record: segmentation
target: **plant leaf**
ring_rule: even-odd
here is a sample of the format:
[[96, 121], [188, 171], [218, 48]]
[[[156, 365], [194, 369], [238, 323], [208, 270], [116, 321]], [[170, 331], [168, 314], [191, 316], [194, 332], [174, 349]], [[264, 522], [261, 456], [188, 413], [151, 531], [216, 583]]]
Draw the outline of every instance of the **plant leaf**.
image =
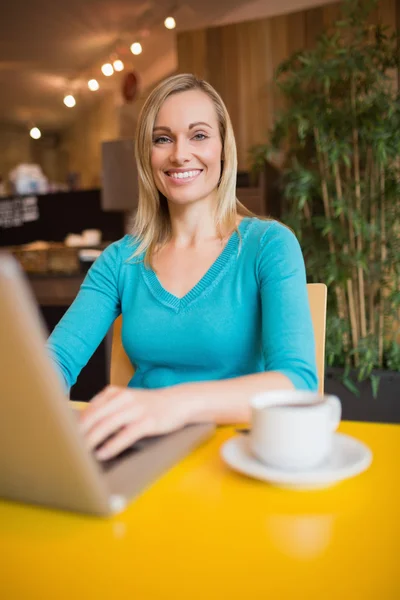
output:
[[374, 400], [375, 399], [377, 399], [378, 395], [379, 386], [381, 378], [381, 377], [376, 375], [372, 375], [370, 376], [371, 382], [372, 392]]
[[348, 377], [343, 377], [342, 381], [344, 386], [358, 397], [360, 397], [360, 393], [359, 389], [355, 383]]

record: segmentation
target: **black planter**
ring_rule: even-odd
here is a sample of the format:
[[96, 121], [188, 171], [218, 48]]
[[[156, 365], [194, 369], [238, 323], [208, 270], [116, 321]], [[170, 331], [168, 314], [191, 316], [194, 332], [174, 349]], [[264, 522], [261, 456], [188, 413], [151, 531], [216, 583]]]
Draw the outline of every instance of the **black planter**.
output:
[[346, 420], [376, 422], [387, 423], [400, 423], [400, 372], [377, 370], [373, 371], [374, 375], [380, 376], [380, 380], [377, 399], [373, 397], [371, 383], [369, 380], [358, 382], [354, 372], [350, 374], [351, 379], [357, 386], [360, 392], [358, 397], [346, 387], [340, 380], [344, 369], [328, 367], [326, 371], [325, 382], [325, 393], [338, 396], [342, 404], [342, 419]]

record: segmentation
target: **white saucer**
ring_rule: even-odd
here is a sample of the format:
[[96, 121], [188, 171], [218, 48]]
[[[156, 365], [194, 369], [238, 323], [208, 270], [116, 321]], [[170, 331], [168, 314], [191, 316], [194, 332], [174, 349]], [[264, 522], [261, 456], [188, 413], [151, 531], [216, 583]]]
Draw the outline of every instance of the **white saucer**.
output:
[[248, 476], [263, 480], [275, 485], [297, 489], [313, 489], [332, 485], [344, 479], [355, 476], [368, 468], [372, 461], [372, 452], [364, 444], [353, 438], [344, 434], [334, 433], [333, 448], [331, 456], [319, 466], [306, 471], [292, 471], [279, 469], [265, 464], [256, 459], [249, 451], [249, 437], [242, 435], [229, 439], [221, 448], [221, 455], [223, 459], [231, 468]]

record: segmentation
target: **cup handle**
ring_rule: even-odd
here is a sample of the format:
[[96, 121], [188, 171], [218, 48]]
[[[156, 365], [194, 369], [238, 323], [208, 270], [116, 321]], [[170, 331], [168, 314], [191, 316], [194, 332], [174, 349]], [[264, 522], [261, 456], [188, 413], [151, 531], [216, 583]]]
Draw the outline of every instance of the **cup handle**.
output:
[[340, 423], [341, 419], [342, 411], [341, 403], [338, 397], [332, 395], [327, 397], [327, 401], [331, 408], [331, 420], [332, 430], [335, 431]]

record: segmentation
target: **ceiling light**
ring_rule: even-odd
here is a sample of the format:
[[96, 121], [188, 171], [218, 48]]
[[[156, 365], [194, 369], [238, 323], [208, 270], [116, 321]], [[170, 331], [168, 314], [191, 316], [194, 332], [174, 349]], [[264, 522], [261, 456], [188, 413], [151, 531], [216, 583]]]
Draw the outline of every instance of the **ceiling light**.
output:
[[104, 75], [108, 77], [109, 76], [111, 76], [114, 72], [113, 66], [109, 63], [107, 63], [102, 65], [101, 70]]
[[114, 70], [118, 72], [122, 71], [124, 68], [124, 63], [120, 60], [118, 59], [113, 62], [113, 64]]
[[172, 17], [167, 17], [164, 22], [164, 24], [166, 28], [171, 30], [175, 28], [176, 26], [176, 22], [174, 18]]
[[88, 88], [92, 91], [97, 91], [99, 88], [100, 87], [98, 82], [96, 79], [92, 79], [88, 81]]
[[30, 131], [30, 136], [35, 140], [40, 138], [41, 136], [41, 132], [39, 128], [35, 127], [32, 127]]
[[132, 53], [132, 54], [137, 55], [141, 54], [142, 50], [142, 47], [140, 43], [136, 42], [131, 45], [130, 49]]
[[73, 95], [66, 95], [63, 100], [65, 105], [70, 108], [74, 107], [76, 105], [76, 101]]

